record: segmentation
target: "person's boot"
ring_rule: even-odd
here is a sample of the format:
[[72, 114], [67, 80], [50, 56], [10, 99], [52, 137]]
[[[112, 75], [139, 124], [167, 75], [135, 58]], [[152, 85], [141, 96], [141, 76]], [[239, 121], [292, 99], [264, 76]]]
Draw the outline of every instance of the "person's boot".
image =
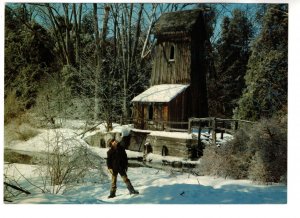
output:
[[129, 180], [126, 184], [128, 189], [131, 195], [132, 194], [139, 194], [139, 192], [135, 190], [130, 181]]
[[110, 191], [110, 196], [109, 194], [108, 198], [112, 198], [116, 197], [115, 193], [117, 192], [115, 191]]

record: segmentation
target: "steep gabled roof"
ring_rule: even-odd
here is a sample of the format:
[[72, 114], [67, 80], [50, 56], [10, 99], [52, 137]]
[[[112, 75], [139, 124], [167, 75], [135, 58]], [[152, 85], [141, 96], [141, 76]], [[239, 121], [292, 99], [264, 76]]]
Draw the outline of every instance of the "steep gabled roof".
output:
[[185, 90], [189, 85], [175, 84], [163, 84], [159, 85], [156, 85], [151, 87], [145, 91], [134, 98], [133, 97], [132, 102], [159, 102], [163, 103], [165, 102], [169, 102]]
[[169, 33], [167, 32], [178, 32], [176, 31], [184, 32], [190, 32], [192, 31], [194, 26], [198, 20], [202, 15], [202, 9], [196, 9], [194, 10], [189, 10], [173, 12], [166, 13], [162, 14], [156, 23], [153, 29], [153, 33], [157, 35]]

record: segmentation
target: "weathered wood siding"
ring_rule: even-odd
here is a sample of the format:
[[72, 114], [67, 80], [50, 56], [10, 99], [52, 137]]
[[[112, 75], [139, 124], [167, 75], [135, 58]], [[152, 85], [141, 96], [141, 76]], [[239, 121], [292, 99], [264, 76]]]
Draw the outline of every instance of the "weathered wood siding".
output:
[[189, 117], [204, 117], [208, 116], [207, 90], [206, 81], [207, 64], [206, 63], [205, 39], [206, 35], [203, 20], [199, 20], [197, 24], [198, 28], [195, 28], [195, 30], [192, 34], [191, 47], [191, 74], [190, 99], [191, 105], [189, 113]]
[[[156, 44], [152, 67], [151, 81], [150, 82], [151, 86], [162, 84], [190, 84], [189, 88], [184, 93], [184, 95], [179, 95], [173, 100], [167, 104], [163, 105], [158, 105], [157, 103], [153, 103], [153, 120], [182, 122], [187, 121], [189, 117], [204, 117], [208, 116], [207, 90], [206, 83], [206, 78], [207, 66], [206, 61], [207, 53], [205, 50], [205, 43], [209, 43], [209, 40], [205, 31], [205, 24], [201, 14], [197, 11], [191, 12], [183, 12], [186, 16], [182, 22], [183, 23], [188, 20], [192, 23], [189, 16], [193, 14], [193, 19], [196, 19], [196, 23], [193, 24], [192, 29], [186, 28], [182, 25], [178, 25], [172, 21], [172, 25], [167, 25], [167, 20], [162, 21], [159, 25], [162, 29], [158, 27], [156, 33], [157, 42]], [[147, 121], [149, 117], [147, 105], [141, 105], [138, 110], [143, 112], [144, 125], [140, 123], [143, 129], [147, 129], [148, 125]], [[174, 47], [174, 59], [170, 58], [172, 49]], [[180, 17], [180, 13], [175, 13], [174, 16], [178, 18]], [[171, 28], [173, 24], [177, 28]], [[172, 17], [168, 15], [167, 17]]]
[[[183, 128], [187, 129], [187, 125], [183, 126], [184, 125], [172, 124], [166, 124], [165, 123], [163, 127], [163, 122], [170, 122], [168, 121], [177, 122], [187, 121], [189, 117], [188, 118], [189, 100], [189, 87], [187, 89], [174, 98], [171, 102], [165, 103], [143, 103], [139, 102], [134, 104], [134, 124], [135, 128], [144, 129], [163, 130], [163, 128]], [[153, 115], [152, 119], [149, 119], [149, 108], [153, 108]]]
[[162, 155], [162, 151], [164, 146], [167, 150], [167, 156], [173, 156], [187, 158], [191, 155], [189, 149], [193, 143], [197, 143], [191, 139], [184, 139], [165, 137], [148, 135], [146, 140], [147, 141], [145, 142], [150, 144], [152, 149], [152, 153], [155, 154]]
[[[176, 122], [180, 122], [187, 121], [189, 117], [188, 116], [188, 110], [189, 104], [188, 100], [189, 100], [190, 89], [189, 88], [172, 100], [169, 104], [169, 121]], [[187, 126], [185, 126], [177, 124], [173, 124], [168, 126], [171, 128], [187, 128]]]
[[[155, 52], [151, 77], [151, 85], [166, 84], [186, 84], [190, 83], [191, 78], [191, 55], [190, 44], [188, 41], [182, 42], [163, 41], [159, 42], [155, 49]], [[170, 61], [171, 46], [174, 46], [174, 60]]]
[[137, 102], [133, 104], [133, 120], [135, 128], [142, 129], [144, 129], [145, 118], [144, 113], [144, 107], [142, 103]]

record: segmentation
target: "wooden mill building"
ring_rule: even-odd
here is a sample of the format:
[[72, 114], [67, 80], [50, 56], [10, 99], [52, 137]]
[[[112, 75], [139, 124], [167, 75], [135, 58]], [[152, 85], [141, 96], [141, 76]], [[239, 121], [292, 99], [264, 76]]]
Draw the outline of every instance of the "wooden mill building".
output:
[[150, 88], [132, 99], [133, 106], [134, 120], [135, 128], [163, 130], [166, 128], [188, 128], [183, 122], [187, 122], [189, 117], [207, 117], [207, 101], [206, 72], [207, 70], [205, 44], [210, 42], [206, 33], [204, 16], [202, 10], [188, 10], [162, 14], [154, 26], [153, 31], [156, 41], [152, 70]]

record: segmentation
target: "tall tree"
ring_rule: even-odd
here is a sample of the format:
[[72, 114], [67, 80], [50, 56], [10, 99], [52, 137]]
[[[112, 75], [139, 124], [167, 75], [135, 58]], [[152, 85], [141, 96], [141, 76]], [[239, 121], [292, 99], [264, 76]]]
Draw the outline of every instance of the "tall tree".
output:
[[40, 83], [40, 82], [47, 74], [47, 72], [51, 71], [52, 66], [55, 59], [53, 51], [54, 43], [48, 31], [32, 19], [30, 14], [25, 5], [21, 4], [13, 8], [6, 6], [5, 35], [5, 91], [11, 90], [15, 90], [19, 100], [23, 101], [26, 108], [29, 108], [35, 104], [35, 100]]
[[101, 81], [102, 77], [105, 72], [104, 62], [106, 51], [106, 42], [107, 30], [108, 18], [110, 9], [107, 5], [104, 9], [103, 28], [102, 26], [101, 39], [98, 24], [98, 12], [97, 3], [93, 3], [94, 21], [95, 46], [96, 47], [95, 56], [96, 61], [95, 80], [95, 117], [94, 115], [95, 120], [99, 120], [100, 116], [100, 111], [101, 89], [101, 85], [104, 85]]
[[137, 5], [130, 3], [132, 4], [118, 4], [112, 5], [112, 10], [114, 22], [115, 37], [116, 55], [116, 59], [120, 61], [120, 70], [122, 74], [123, 82], [123, 92], [122, 103], [123, 101], [122, 112], [123, 120], [127, 120], [130, 116], [129, 111], [130, 111], [129, 106], [130, 99], [133, 97], [130, 89], [135, 88], [134, 85], [137, 81], [137, 74], [141, 73], [142, 69], [140, 67], [144, 64], [140, 59], [139, 43], [140, 39], [142, 22], [142, 17], [144, 9], [144, 4], [142, 3]]
[[263, 19], [262, 30], [253, 43], [252, 53], [249, 59], [248, 68], [245, 78], [247, 86], [239, 102], [238, 107], [235, 113], [235, 117], [246, 119], [257, 120], [263, 117], [270, 117], [282, 110], [286, 114], [287, 104], [287, 86], [288, 64], [287, 58], [288, 56], [288, 4], [278, 4], [274, 5], [269, 5]]
[[217, 59], [216, 62], [216, 87], [215, 92], [217, 93], [219, 105], [221, 111], [220, 115], [226, 117], [231, 117], [233, 114], [233, 110], [236, 106], [238, 100], [242, 93], [242, 91], [245, 86], [244, 78], [250, 53], [249, 45], [252, 34], [252, 27], [244, 12], [237, 9], [234, 9], [232, 18], [226, 17], [223, 20], [221, 38], [217, 41], [216, 52]]

